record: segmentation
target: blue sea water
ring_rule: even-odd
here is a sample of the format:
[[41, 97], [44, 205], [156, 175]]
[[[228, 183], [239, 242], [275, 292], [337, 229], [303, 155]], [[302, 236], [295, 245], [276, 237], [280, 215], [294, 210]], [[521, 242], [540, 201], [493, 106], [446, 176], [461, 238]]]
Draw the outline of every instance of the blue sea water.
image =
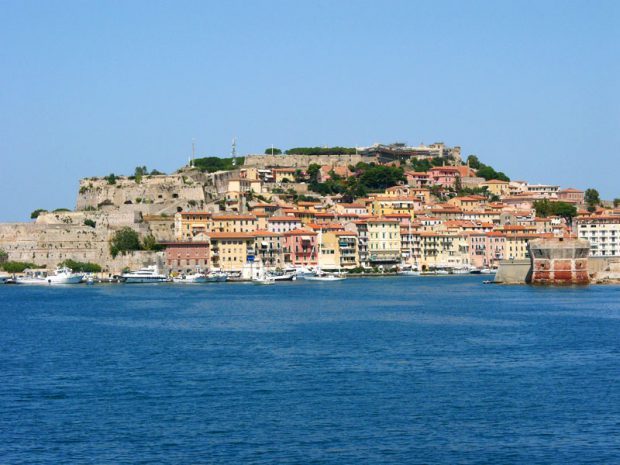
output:
[[488, 463], [497, 464], [620, 464], [620, 286], [562, 288], [482, 286], [482, 277], [466, 277], [358, 278], [336, 283], [296, 282], [265, 286], [246, 284], [170, 285], [112, 285], [57, 287], [0, 286], [0, 463], [49, 464], [73, 463], [372, 464]]

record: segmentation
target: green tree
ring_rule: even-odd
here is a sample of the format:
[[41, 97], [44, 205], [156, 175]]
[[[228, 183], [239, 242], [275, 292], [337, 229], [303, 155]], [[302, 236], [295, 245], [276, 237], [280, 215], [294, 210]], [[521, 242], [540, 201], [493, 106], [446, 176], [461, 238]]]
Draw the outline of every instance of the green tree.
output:
[[146, 166], [139, 166], [135, 168], [134, 173], [134, 178], [136, 183], [140, 183], [143, 177], [149, 174]]
[[85, 219], [83, 223], [86, 226], [90, 226], [88, 227], [94, 228], [96, 227], [96, 223], [94, 220], [90, 219]]
[[467, 162], [472, 169], [478, 169], [482, 166], [477, 156], [472, 154], [467, 157]]
[[264, 153], [267, 155], [271, 155], [272, 154], [277, 155], [282, 154], [282, 150], [274, 147], [275, 148], [267, 148]]
[[150, 235], [145, 236], [142, 242], [142, 247], [144, 250], [151, 251], [155, 251], [162, 250], [164, 246], [160, 245], [157, 240], [152, 234], [148, 234]]
[[566, 202], [552, 202], [547, 199], [542, 199], [544, 200], [535, 201], [533, 205], [537, 216], [544, 218], [551, 216], [559, 216], [565, 218], [570, 223], [577, 214], [577, 210], [575, 206]]
[[165, 175], [165, 173], [160, 171], [156, 169], [153, 169], [150, 173], [151, 176], [160, 175]]
[[28, 262], [8, 261], [4, 263], [3, 262], [2, 267], [6, 272], [11, 273], [23, 273], [27, 269], [33, 268], [37, 268], [37, 265]]
[[585, 191], [585, 202], [588, 208], [588, 212], [594, 212], [597, 206], [601, 205], [601, 201], [599, 193], [596, 189], [590, 188]]
[[237, 163], [234, 167], [232, 163], [232, 158], [208, 157], [202, 158], [196, 158], [194, 161], [194, 167], [198, 169], [203, 172], [208, 172], [210, 173], [218, 171], [229, 171], [243, 165], [244, 159], [243, 157], [237, 157]]
[[126, 254], [127, 252], [141, 249], [140, 239], [138, 233], [129, 227], [125, 227], [115, 232], [110, 242], [110, 251], [113, 257], [116, 257], [119, 253]]
[[53, 213], [69, 212], [72, 210], [65, 208], [58, 208], [54, 210], [53, 209]]
[[1, 249], [0, 250], [0, 266], [8, 261], [8, 254], [5, 250]]
[[308, 177], [311, 184], [316, 184], [318, 183], [321, 166], [318, 164], [312, 163], [314, 164], [310, 164], [307, 170]]
[[615, 198], [613, 201], [614, 208], [620, 207], [620, 198]]
[[295, 182], [299, 183], [304, 181], [305, 179], [303, 171], [300, 169], [296, 169], [294, 174]]
[[64, 266], [71, 269], [75, 272], [90, 273], [97, 273], [102, 271], [102, 267], [95, 263], [85, 262], [81, 262], [70, 259], [66, 259], [58, 265], [60, 266]]
[[47, 210], [45, 209], [37, 209], [33, 211], [30, 216], [31, 219], [36, 219], [42, 213], [47, 213]]
[[108, 185], [112, 185], [116, 184], [117, 176], [113, 173], [111, 173], [111, 174], [103, 178], [107, 181]]

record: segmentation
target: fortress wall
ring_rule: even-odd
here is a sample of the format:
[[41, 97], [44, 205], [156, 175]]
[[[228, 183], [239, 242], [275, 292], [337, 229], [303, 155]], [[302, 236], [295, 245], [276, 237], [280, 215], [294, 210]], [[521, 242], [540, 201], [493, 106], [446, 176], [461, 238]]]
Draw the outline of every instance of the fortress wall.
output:
[[250, 155], [246, 156], [244, 165], [254, 167], [286, 167], [305, 168], [314, 163], [322, 165], [342, 166], [355, 165], [360, 162], [364, 162], [368, 163], [377, 161], [377, 157], [357, 154], [349, 155], [285, 155]]
[[146, 177], [139, 183], [126, 177], [118, 178], [115, 184], [110, 184], [104, 179], [96, 179], [88, 178], [80, 180], [80, 187], [77, 199], [76, 210], [84, 210], [90, 208], [96, 208], [106, 203], [119, 207], [130, 201], [139, 211], [141, 206], [155, 205], [164, 206], [171, 203], [177, 203], [181, 200], [199, 202], [205, 200], [204, 193], [202, 185], [191, 178], [180, 174], [171, 175]]
[[[142, 259], [154, 252], [143, 252], [147, 255], [134, 254], [130, 257], [117, 257], [113, 259], [109, 251], [109, 241], [113, 234], [120, 227], [110, 227], [101, 220], [106, 215], [100, 215], [98, 226], [94, 228], [80, 224], [50, 224], [45, 222], [37, 223], [10, 223], [0, 224], [0, 248], [8, 253], [10, 261], [31, 262], [51, 269], [56, 267], [59, 263], [67, 259], [72, 259], [77, 261], [97, 263], [105, 269], [115, 272], [122, 270], [125, 266], [136, 267], [142, 266]], [[149, 223], [136, 223], [131, 226], [143, 236], [150, 233]]]

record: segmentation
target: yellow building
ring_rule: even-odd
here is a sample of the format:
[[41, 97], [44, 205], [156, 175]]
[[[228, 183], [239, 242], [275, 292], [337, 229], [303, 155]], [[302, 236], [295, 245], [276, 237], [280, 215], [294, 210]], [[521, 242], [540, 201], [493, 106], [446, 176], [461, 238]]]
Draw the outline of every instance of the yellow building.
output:
[[209, 234], [211, 249], [210, 256], [212, 268], [218, 268], [224, 271], [241, 271], [243, 267], [248, 261], [248, 256], [254, 256], [255, 252], [254, 248], [255, 236], [248, 233], [214, 232]]
[[358, 255], [358, 247], [357, 234], [350, 231], [330, 231], [322, 233], [321, 244], [319, 258], [319, 265], [321, 269], [330, 270], [351, 269], [359, 266]]
[[419, 262], [422, 269], [445, 268], [451, 268], [458, 267], [469, 264], [468, 242], [466, 234], [457, 234], [438, 231], [433, 232], [420, 232], [420, 253]]
[[370, 203], [370, 210], [372, 215], [383, 216], [390, 214], [407, 214], [410, 218], [414, 218], [414, 211], [422, 207], [422, 202], [418, 199], [413, 197], [399, 196], [375, 196]]
[[481, 183], [479, 187], [486, 187], [490, 193], [501, 197], [501, 196], [508, 195], [510, 191], [510, 182], [504, 181], [493, 179], [495, 180], [489, 180]]
[[205, 212], [182, 212], [175, 214], [174, 229], [175, 227], [175, 240], [192, 240], [195, 236], [205, 234], [211, 231], [210, 227], [211, 223], [211, 213]]
[[368, 260], [371, 266], [388, 265], [395, 265], [401, 261], [401, 248], [400, 225], [400, 221], [383, 218], [375, 218], [366, 220], [367, 228], [367, 240]]
[[296, 168], [273, 168], [272, 171], [273, 181], [277, 183], [288, 182], [295, 182], [295, 176]]
[[212, 225], [210, 231], [217, 232], [223, 232], [234, 233], [241, 232], [248, 233], [256, 231], [258, 222], [256, 216], [252, 215], [228, 214], [214, 214], [211, 218]]
[[447, 203], [456, 207], [464, 211], [475, 211], [479, 210], [484, 209], [487, 203], [486, 197], [478, 195], [472, 195], [470, 196], [456, 197], [449, 200]]

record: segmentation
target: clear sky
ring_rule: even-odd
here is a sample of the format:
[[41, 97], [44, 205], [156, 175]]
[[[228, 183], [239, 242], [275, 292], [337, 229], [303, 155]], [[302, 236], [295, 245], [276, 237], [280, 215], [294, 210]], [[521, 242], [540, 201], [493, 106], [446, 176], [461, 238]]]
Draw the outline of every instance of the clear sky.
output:
[[376, 142], [405, 141], [414, 144], [438, 141], [462, 146], [464, 155], [472, 153], [515, 179], [561, 184], [565, 187], [598, 187], [604, 198], [620, 197], [620, 1], [454, 1], [144, 1], [0, 1], [0, 221], [26, 220], [33, 209], [74, 208], [79, 177], [132, 173], [137, 164], [169, 172], [185, 164], [195, 138], [199, 155], [228, 155], [232, 136], [237, 136], [239, 154], [261, 152], [272, 144], [282, 148], [307, 145], [369, 145]]

